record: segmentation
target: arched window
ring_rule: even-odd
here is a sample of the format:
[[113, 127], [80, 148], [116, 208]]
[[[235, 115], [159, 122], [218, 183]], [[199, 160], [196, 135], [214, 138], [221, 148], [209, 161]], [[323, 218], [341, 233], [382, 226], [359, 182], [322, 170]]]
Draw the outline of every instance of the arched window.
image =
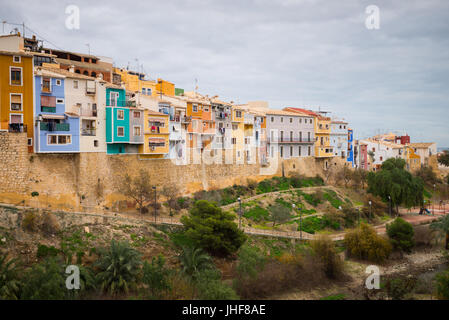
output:
[[78, 69], [74, 72], [80, 74], [81, 73], [79, 69]]
[[89, 72], [87, 70], [83, 72], [84, 75], [89, 76]]
[[91, 75], [91, 77], [96, 77], [96, 72], [92, 72]]

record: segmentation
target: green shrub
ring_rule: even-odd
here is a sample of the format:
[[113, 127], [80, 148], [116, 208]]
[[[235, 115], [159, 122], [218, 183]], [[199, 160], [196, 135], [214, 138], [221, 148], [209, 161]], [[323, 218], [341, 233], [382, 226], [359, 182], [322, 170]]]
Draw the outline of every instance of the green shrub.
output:
[[20, 270], [18, 265], [18, 261], [14, 259], [7, 260], [6, 255], [1, 255], [0, 258], [0, 300], [15, 300], [19, 299], [19, 294], [22, 284], [19, 277]]
[[171, 289], [169, 280], [170, 270], [165, 267], [165, 258], [159, 254], [157, 258], [153, 257], [151, 263], [145, 261], [142, 269], [143, 276], [141, 281], [148, 286], [151, 298], [156, 299], [160, 299], [165, 292]]
[[214, 268], [210, 268], [212, 269], [207, 269], [200, 272], [195, 280], [195, 284], [198, 291], [198, 298], [202, 300], [237, 300], [238, 296], [232, 287], [223, 283], [221, 280], [221, 276], [219, 271]]
[[258, 247], [249, 245], [250, 244], [244, 244], [240, 249], [238, 255], [238, 263], [236, 269], [238, 273], [239, 277], [244, 278], [248, 277], [255, 278], [258, 272], [263, 269], [264, 265], [267, 260], [266, 256], [264, 255]]
[[60, 251], [56, 248], [53, 246], [48, 246], [40, 244], [38, 246], [37, 255], [37, 259], [49, 257], [54, 257], [58, 255]]
[[366, 224], [361, 224], [360, 228], [355, 229], [345, 234], [344, 243], [349, 255], [357, 258], [380, 263], [387, 259], [391, 252], [391, 245], [387, 240], [377, 234], [374, 228]]
[[52, 258], [46, 259], [40, 263], [34, 265], [27, 273], [25, 277], [26, 281], [23, 288], [21, 299], [30, 300], [61, 300], [69, 297], [69, 290], [67, 290], [65, 282], [66, 280], [65, 268], [61, 261], [53, 257]]
[[256, 205], [256, 206], [248, 210], [245, 210], [243, 214], [244, 217], [248, 219], [251, 219], [258, 222], [262, 220], [267, 220], [269, 216], [269, 211], [263, 208], [258, 205]]
[[402, 218], [396, 218], [394, 221], [386, 226], [387, 234], [394, 249], [405, 252], [410, 253], [415, 244], [414, 241], [414, 231], [413, 226]]
[[437, 294], [440, 299], [449, 299], [449, 268], [448, 270], [438, 273], [435, 278], [437, 287]]
[[406, 278], [404, 279], [400, 278], [397, 278], [393, 279], [389, 279], [386, 284], [387, 293], [389, 297], [390, 297], [394, 300], [401, 300], [410, 296], [411, 293], [416, 284], [416, 280], [412, 278]]

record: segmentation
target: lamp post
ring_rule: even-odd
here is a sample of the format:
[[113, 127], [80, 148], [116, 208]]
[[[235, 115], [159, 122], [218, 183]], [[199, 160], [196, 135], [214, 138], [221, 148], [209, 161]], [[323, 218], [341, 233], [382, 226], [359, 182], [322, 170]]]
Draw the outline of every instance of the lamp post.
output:
[[370, 219], [372, 223], [372, 202], [373, 201], [369, 200], [370, 212]]
[[156, 224], [157, 208], [157, 203], [156, 200], [157, 202], [156, 198], [157, 200], [156, 195], [157, 197], [156, 190], [156, 186], [153, 186], [152, 188], [154, 191], [154, 221]]
[[239, 207], [239, 229], [241, 229], [241, 224], [242, 210], [242, 206], [241, 199], [242, 198], [238, 197]]

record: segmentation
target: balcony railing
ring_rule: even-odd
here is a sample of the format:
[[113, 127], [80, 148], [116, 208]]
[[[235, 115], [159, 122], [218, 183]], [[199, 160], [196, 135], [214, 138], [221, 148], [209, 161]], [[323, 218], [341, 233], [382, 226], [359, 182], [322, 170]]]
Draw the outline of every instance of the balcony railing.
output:
[[135, 101], [123, 100], [119, 100], [109, 99], [106, 104], [108, 105], [106, 106], [119, 107], [136, 107], [136, 103]]
[[70, 131], [70, 124], [68, 123], [63, 123], [45, 122], [40, 122], [40, 130], [45, 131]]
[[314, 140], [310, 139], [298, 139], [292, 138], [294, 139], [286, 138], [281, 138], [275, 139], [269, 138], [268, 141], [270, 143], [303, 143], [307, 144], [310, 143], [314, 143]]
[[8, 131], [14, 133], [28, 132], [27, 131], [27, 126], [22, 123], [10, 123], [8, 127]]
[[56, 107], [41, 106], [41, 112], [56, 113]]
[[94, 128], [82, 128], [81, 134], [84, 136], [96, 136], [96, 129]]

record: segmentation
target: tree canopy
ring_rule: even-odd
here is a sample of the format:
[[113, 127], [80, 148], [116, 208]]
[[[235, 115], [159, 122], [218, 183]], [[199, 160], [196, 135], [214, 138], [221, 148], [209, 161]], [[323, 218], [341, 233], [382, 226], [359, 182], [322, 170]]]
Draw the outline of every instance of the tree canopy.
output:
[[381, 197], [383, 201], [388, 202], [390, 195], [393, 206], [395, 204], [397, 211], [399, 205], [403, 205], [407, 207], [411, 207], [417, 205], [421, 205], [423, 202], [423, 197], [424, 187], [423, 182], [420, 177], [415, 177], [405, 169], [405, 160], [398, 158], [390, 158], [383, 163], [380, 170], [376, 172], [370, 172], [368, 175], [368, 192]]
[[202, 248], [212, 254], [217, 255], [228, 255], [236, 252], [245, 241], [246, 237], [244, 233], [238, 229], [237, 225], [234, 221], [235, 216], [229, 213], [225, 212], [214, 204], [204, 200], [200, 200], [195, 203], [188, 216], [182, 216], [181, 221], [185, 227], [185, 236], [191, 239], [196, 246]]
[[438, 157], [438, 162], [442, 165], [449, 167], [449, 150], [444, 150], [442, 154]]

